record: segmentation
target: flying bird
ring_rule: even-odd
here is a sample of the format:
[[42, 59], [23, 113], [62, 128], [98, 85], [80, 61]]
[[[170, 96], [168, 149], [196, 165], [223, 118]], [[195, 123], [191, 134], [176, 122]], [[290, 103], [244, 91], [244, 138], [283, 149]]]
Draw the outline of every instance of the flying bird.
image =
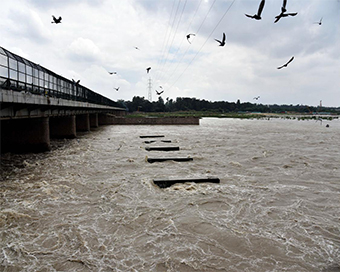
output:
[[149, 73], [149, 72], [151, 68], [152, 67], [147, 67], [149, 68], [146, 68], [147, 73]]
[[195, 34], [188, 34], [186, 37], [189, 43], [191, 44], [191, 42], [189, 40], [191, 36], [195, 36]]
[[281, 13], [277, 16], [274, 17], [276, 18], [274, 22], [274, 23], [278, 22], [281, 18], [289, 16], [295, 16], [299, 13], [295, 12], [297, 13], [284, 13], [288, 10], [286, 8], [287, 0], [283, 0], [283, 4], [281, 8]]
[[226, 37], [225, 33], [223, 33], [223, 36], [222, 41], [220, 41], [216, 39], [214, 40], [220, 43], [219, 47], [220, 46], [224, 46], [225, 45]]
[[281, 13], [283, 13], [287, 11], [286, 7], [287, 3], [287, 0], [283, 0], [283, 3], [281, 9]]
[[261, 14], [263, 10], [265, 4], [265, 0], [262, 0], [260, 3], [257, 13], [258, 14], [251, 15], [245, 14], [247, 17], [258, 20], [261, 20]]
[[139, 48], [135, 46], [134, 48], [137, 50], [141, 50]]
[[164, 88], [162, 86], [158, 86], [162, 89]]
[[118, 91], [120, 87], [116, 88], [113, 88], [117, 91]]
[[108, 72], [110, 75], [115, 74], [117, 74], [117, 72]]
[[318, 24], [321, 25], [322, 23], [322, 19], [324, 18], [321, 18], [319, 22], [315, 22], [314, 24]]
[[159, 92], [156, 90], [157, 95], [161, 95], [164, 91], [161, 91]]
[[261, 97], [259, 96], [255, 97], [253, 99], [257, 100]]
[[294, 13], [281, 13], [277, 16], [274, 18], [276, 18], [274, 22], [274, 23], [278, 22], [281, 18], [291, 16], [295, 16], [299, 13], [296, 12]]
[[76, 80], [72, 79], [73, 83], [77, 85], [80, 83], [80, 80], [74, 81]]
[[52, 14], [53, 22], [50, 23], [54, 23], [57, 24], [61, 23], [62, 18], [60, 15], [58, 19], [53, 15]]
[[287, 63], [279, 67], [276, 68], [278, 69], [282, 69], [283, 67], [287, 67], [289, 63], [291, 63], [294, 59], [294, 55]]

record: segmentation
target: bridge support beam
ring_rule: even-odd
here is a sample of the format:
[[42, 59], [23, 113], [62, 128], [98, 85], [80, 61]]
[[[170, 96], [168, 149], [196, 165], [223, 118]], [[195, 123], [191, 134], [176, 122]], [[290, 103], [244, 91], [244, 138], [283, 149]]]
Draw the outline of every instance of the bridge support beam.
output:
[[15, 152], [19, 153], [28, 152], [40, 152], [47, 151], [51, 149], [50, 143], [49, 122], [49, 117], [44, 117], [40, 118], [30, 118], [13, 120], [1, 120], [1, 153], [10, 152]]
[[99, 126], [98, 119], [98, 114], [96, 113], [94, 114], [90, 114], [90, 127], [97, 128]]
[[76, 117], [74, 116], [64, 116], [62, 117], [50, 117], [49, 121], [50, 131], [50, 137], [53, 138], [67, 138], [71, 139], [76, 137]]
[[81, 114], [76, 116], [76, 130], [79, 131], [90, 131], [90, 121], [89, 114]]

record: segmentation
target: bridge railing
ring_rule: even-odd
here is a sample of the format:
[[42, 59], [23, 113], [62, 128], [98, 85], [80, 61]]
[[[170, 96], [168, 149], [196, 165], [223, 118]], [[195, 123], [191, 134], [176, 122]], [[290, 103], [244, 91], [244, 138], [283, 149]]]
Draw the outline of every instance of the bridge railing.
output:
[[119, 106], [117, 102], [111, 100], [83, 86], [65, 78], [43, 67], [17, 55], [12, 53], [4, 48], [0, 46], [0, 84], [1, 88], [27, 92], [34, 94], [43, 95], [70, 100], [73, 100], [98, 104], [116, 107]]

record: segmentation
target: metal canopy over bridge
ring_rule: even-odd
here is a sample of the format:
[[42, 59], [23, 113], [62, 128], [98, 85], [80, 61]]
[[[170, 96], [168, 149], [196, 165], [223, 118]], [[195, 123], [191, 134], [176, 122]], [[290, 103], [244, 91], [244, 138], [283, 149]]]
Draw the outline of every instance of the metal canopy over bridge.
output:
[[103, 125], [113, 124], [117, 115], [124, 115], [126, 109], [120, 107], [117, 103], [81, 85], [73, 80], [69, 80], [43, 67], [0, 47], [0, 154], [7, 152], [37, 152], [51, 150], [50, 138], [77, 138], [77, 132], [86, 132]]
[[0, 86], [1, 118], [31, 117], [31, 110], [40, 111], [37, 116], [41, 116], [41, 112], [44, 112], [43, 116], [59, 115], [60, 114], [77, 114], [85, 111], [90, 112], [94, 110], [99, 110], [103, 112], [107, 110], [121, 111], [126, 110], [118, 106], [117, 102], [111, 100], [75, 82], [65, 78], [39, 65], [17, 55], [0, 46]]

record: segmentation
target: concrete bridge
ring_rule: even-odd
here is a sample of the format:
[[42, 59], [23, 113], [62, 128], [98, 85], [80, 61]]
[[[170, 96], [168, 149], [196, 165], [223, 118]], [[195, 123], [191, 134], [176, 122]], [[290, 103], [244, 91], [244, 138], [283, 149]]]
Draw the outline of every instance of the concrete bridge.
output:
[[0, 112], [1, 148], [0, 153], [9, 152], [35, 152], [46, 151], [50, 149], [50, 138], [75, 138], [78, 131], [88, 131], [101, 125], [111, 124], [114, 116], [125, 114], [125, 109], [120, 107], [117, 103], [83, 86], [78, 83], [67, 79], [39, 65], [12, 53], [4, 48], [0, 47]]

